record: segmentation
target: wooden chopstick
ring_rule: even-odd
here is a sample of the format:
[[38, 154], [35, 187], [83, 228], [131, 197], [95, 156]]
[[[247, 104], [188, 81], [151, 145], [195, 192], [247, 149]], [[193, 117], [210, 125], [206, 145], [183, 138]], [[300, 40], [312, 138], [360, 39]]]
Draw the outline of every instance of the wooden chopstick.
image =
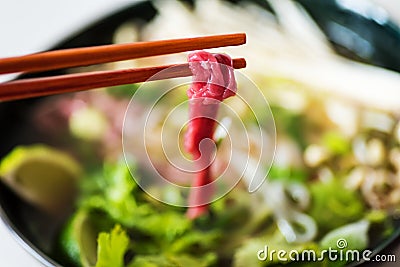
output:
[[[180, 64], [141, 68], [118, 70], [90, 72], [40, 78], [34, 78], [17, 80], [0, 84], [0, 101], [7, 101], [42, 96], [81, 91], [89, 89], [134, 83], [143, 82], [150, 80], [158, 80], [191, 76], [192, 74], [188, 63]], [[233, 67], [236, 69], [245, 68], [246, 62], [244, 58], [233, 59]]]
[[153, 56], [218, 47], [240, 45], [246, 43], [246, 35], [242, 33], [228, 34], [189, 38], [141, 42], [125, 44], [107, 45], [91, 47], [67, 49], [62, 50], [45, 52], [17, 57], [13, 57], [0, 59], [0, 74], [19, 72], [33, 72], [58, 69], [70, 67], [83, 66], [102, 63]]

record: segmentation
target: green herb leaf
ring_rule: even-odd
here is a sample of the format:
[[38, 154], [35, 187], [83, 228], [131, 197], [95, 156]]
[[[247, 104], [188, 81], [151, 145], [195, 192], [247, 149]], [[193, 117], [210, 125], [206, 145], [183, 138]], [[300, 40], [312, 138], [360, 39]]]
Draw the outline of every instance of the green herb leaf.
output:
[[109, 266], [118, 267], [124, 267], [124, 256], [127, 250], [129, 243], [129, 239], [127, 235], [120, 225], [116, 225], [113, 230], [109, 233], [103, 232], [99, 234], [98, 241], [97, 260], [96, 267], [111, 267]]

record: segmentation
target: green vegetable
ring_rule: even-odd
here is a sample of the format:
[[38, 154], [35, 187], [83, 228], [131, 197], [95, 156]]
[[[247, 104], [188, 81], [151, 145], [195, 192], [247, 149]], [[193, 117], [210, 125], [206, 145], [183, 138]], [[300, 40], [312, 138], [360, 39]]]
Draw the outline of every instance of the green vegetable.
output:
[[271, 106], [271, 110], [273, 114], [277, 129], [278, 133], [283, 133], [287, 134], [303, 149], [307, 146], [306, 135], [305, 137], [304, 127], [311, 127], [308, 122], [303, 115], [295, 113], [289, 110], [282, 107], [276, 106]]
[[77, 190], [77, 184], [82, 172], [80, 166], [71, 156], [64, 152], [45, 145], [36, 144], [28, 146], [20, 146], [13, 149], [0, 163], [0, 176], [3, 181], [23, 198], [38, 207], [48, 212], [58, 214], [62, 213], [66, 208], [70, 206]]
[[98, 232], [91, 217], [87, 211], [78, 210], [66, 225], [59, 238], [60, 253], [60, 257], [65, 264], [78, 266], [91, 267], [96, 263], [96, 240]]
[[304, 183], [308, 179], [309, 175], [306, 170], [298, 168], [289, 167], [285, 167], [285, 168], [274, 165], [272, 165], [270, 170], [268, 174], [269, 179], [274, 180], [282, 180], [290, 182], [299, 182]]
[[152, 206], [148, 201], [144, 201], [145, 193], [140, 190], [131, 175], [125, 161], [121, 160], [115, 164], [105, 164], [102, 173], [98, 174], [93, 177], [89, 177], [87, 181], [83, 186], [84, 192], [79, 206], [89, 209], [101, 210], [108, 215], [111, 219], [125, 227], [132, 227], [145, 234], [157, 238], [171, 240], [188, 229], [190, 225], [190, 221], [185, 218], [180, 212], [172, 211], [159, 212], [158, 207]]
[[[325, 235], [320, 242], [322, 249], [333, 249], [338, 251], [342, 251], [342, 255], [346, 255], [346, 251], [359, 251], [365, 249], [368, 245], [368, 236], [369, 222], [366, 220], [362, 220], [355, 223], [349, 224], [335, 229]], [[358, 261], [362, 258], [350, 258], [351, 257], [357, 257], [355, 256], [348, 256], [349, 258], [339, 259], [335, 261], [329, 262], [329, 266], [343, 266], [346, 264], [346, 260], [354, 260]]]
[[178, 255], [165, 255], [137, 256], [127, 267], [182, 267], [191, 266], [202, 267], [215, 266], [216, 258], [215, 254], [209, 253], [201, 257], [195, 257], [188, 255], [184, 254]]
[[221, 239], [221, 232], [217, 230], [205, 232], [196, 230], [192, 230], [181, 237], [175, 240], [167, 249], [167, 251], [174, 253], [188, 252], [197, 254], [200, 252], [204, 252], [211, 249], [217, 249], [218, 243]]
[[234, 262], [233, 266], [236, 267], [250, 267], [267, 266], [268, 264], [267, 262], [263, 262], [258, 259], [257, 256], [257, 252], [261, 249], [263, 249], [266, 244], [266, 241], [262, 239], [252, 239], [247, 241], [244, 245], [237, 250], [234, 256]]
[[312, 204], [309, 213], [315, 220], [318, 226], [320, 236], [323, 235], [329, 231], [341, 226], [360, 220], [364, 216], [365, 208], [362, 200], [357, 192], [347, 189], [337, 180], [334, 179], [328, 182], [317, 182], [312, 184], [310, 188], [312, 199]]
[[82, 196], [79, 205], [88, 209], [94, 209], [101, 210], [109, 215], [114, 220], [123, 225], [130, 225], [132, 220], [138, 212], [149, 213], [143, 209], [138, 209], [136, 200], [133, 193], [137, 188], [137, 186], [133, 179], [125, 162], [122, 160], [115, 164], [105, 163], [103, 170], [99, 173], [85, 179], [82, 184]]
[[99, 234], [98, 240], [97, 257], [96, 267], [111, 267], [109, 266], [118, 267], [125, 267], [124, 260], [124, 256], [126, 252], [129, 245], [129, 239], [127, 235], [123, 229], [117, 224], [110, 233], [103, 232]]
[[[115, 163], [106, 163], [102, 171], [86, 178], [82, 183], [82, 196], [78, 204], [80, 210], [85, 210], [92, 221], [97, 221], [96, 216], [102, 216], [103, 220], [118, 224], [132, 232], [135, 237], [130, 243], [130, 248], [134, 254], [147, 255], [144, 259], [136, 256], [132, 264], [146, 260], [146, 264], [150, 266], [155, 261], [161, 259], [153, 256], [168, 252], [167, 263], [192, 261], [203, 262], [202, 257], [212, 249], [217, 247], [217, 241], [220, 236], [219, 231], [202, 231], [193, 229], [193, 223], [184, 215], [185, 209], [172, 207], [155, 202], [149, 201], [148, 197], [136, 184], [124, 160], [122, 160]], [[93, 223], [91, 230], [95, 232], [108, 227], [104, 226], [100, 227]]]
[[332, 153], [336, 155], [343, 155], [350, 151], [351, 146], [349, 140], [347, 140], [344, 136], [337, 132], [326, 132], [322, 137], [322, 142], [324, 146], [325, 147]]
[[[82, 181], [82, 196], [78, 204], [78, 213], [85, 213], [84, 219], [74, 219], [75, 227], [81, 225], [81, 229], [89, 227], [85, 232], [92, 233], [90, 238], [91, 242], [84, 245], [81, 239], [75, 238], [83, 231], [75, 229], [75, 235], [64, 236], [65, 240], [73, 240], [73, 246], [64, 246], [65, 250], [70, 250], [70, 258], [90, 266], [87, 262], [93, 263], [93, 238], [103, 231], [97, 239], [98, 262], [96, 266], [159, 267], [178, 266], [220, 266], [228, 262], [238, 267], [266, 266], [284, 264], [288, 266], [332, 266], [326, 260], [319, 262], [283, 262], [278, 259], [259, 261], [256, 253], [266, 245], [272, 250], [298, 251], [311, 250], [318, 256], [323, 247], [332, 243], [337, 236], [337, 231], [359, 247], [364, 244], [363, 238], [358, 241], [340, 227], [359, 220], [365, 216], [365, 209], [362, 201], [357, 192], [344, 189], [339, 180], [332, 180], [327, 183], [317, 182], [310, 186], [312, 201], [308, 211], [317, 222], [320, 232], [320, 237], [329, 232], [319, 246], [316, 241], [299, 244], [291, 244], [286, 241], [277, 229], [270, 210], [259, 209], [255, 213], [252, 204], [259, 200], [256, 195], [252, 196], [239, 190], [233, 190], [230, 194], [211, 205], [209, 215], [194, 221], [186, 219], [184, 208], [172, 207], [152, 200], [138, 186], [133, 178], [137, 173], [130, 173], [125, 161], [106, 162], [102, 171], [92, 174]], [[113, 225], [122, 225], [109, 232]], [[131, 170], [136, 170], [131, 162]]]
[[366, 214], [366, 218], [369, 222], [379, 224], [384, 222], [387, 220], [388, 216], [387, 212], [382, 210], [371, 210]]
[[328, 248], [348, 250], [361, 250], [366, 248], [368, 244], [368, 236], [369, 222], [366, 220], [362, 220], [355, 223], [349, 224], [335, 229], [325, 235], [320, 242], [322, 248], [328, 249]]

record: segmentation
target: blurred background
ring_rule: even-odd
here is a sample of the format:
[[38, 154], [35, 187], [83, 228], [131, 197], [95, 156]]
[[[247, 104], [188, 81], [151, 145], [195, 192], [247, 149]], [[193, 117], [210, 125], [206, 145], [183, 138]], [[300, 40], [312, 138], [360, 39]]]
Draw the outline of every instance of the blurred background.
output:
[[[0, 47], [0, 57], [5, 57], [14, 56], [37, 52], [45, 49], [60, 41], [64, 37], [72, 33], [83, 25], [92, 22], [113, 10], [117, 9], [130, 3], [135, 2], [135, 0], [75, 0], [63, 1], [41, 0], [32, 1], [30, 0], [2, 0], [0, 3], [0, 34], [1, 38]], [[8, 231], [4, 224], [0, 222], [0, 265], [9, 267], [18, 266], [41, 266], [38, 262], [29, 255], [24, 250], [14, 239]], [[393, 18], [400, 24], [400, 1], [396, 0], [371, 0], [383, 6]], [[367, 0], [355, 0], [358, 1], [369, 1]]]
[[[0, 49], [0, 57], [6, 57], [36, 52], [47, 48], [68, 34], [74, 32], [74, 30], [85, 22], [91, 22], [112, 10], [117, 8], [139, 0], [91, 0], [81, 1], [77, 0], [63, 1], [39, 0], [35, 1], [25, 0], [11, 1], [13, 0], [2, 0], [0, 3], [0, 34], [1, 38]], [[385, 7], [389, 14], [400, 23], [400, 2], [395, 0], [357, 0], [353, 2], [362, 1], [373, 1]]]

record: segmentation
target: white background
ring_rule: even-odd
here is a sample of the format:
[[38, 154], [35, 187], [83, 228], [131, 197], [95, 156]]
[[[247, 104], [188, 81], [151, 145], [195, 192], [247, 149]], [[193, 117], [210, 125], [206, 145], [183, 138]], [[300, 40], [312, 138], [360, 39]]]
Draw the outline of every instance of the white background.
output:
[[[0, 58], [5, 57], [21, 55], [40, 51], [47, 48], [59, 40], [85, 24], [93, 21], [110, 11], [121, 7], [136, 0], [70, 0], [66, 1], [48, 0], [0, 0]], [[33, 267], [40, 266], [38, 262], [31, 257], [13, 238], [3, 223], [0, 220], [0, 266], [12, 267], [29, 266]], [[386, 9], [400, 22], [400, 0], [373, 0], [390, 8]]]

